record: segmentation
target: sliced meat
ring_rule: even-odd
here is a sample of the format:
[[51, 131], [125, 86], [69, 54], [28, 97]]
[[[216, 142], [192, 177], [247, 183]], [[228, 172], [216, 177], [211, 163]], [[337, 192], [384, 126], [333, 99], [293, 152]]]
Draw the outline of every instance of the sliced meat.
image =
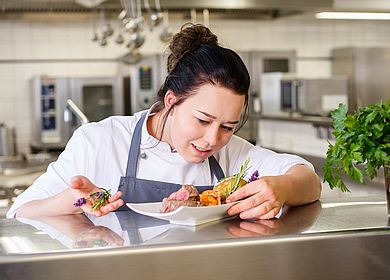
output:
[[161, 212], [164, 213], [170, 212], [175, 210], [181, 206], [188, 206], [195, 207], [200, 205], [199, 196], [197, 189], [194, 186], [190, 185], [185, 185], [177, 191], [171, 194], [168, 198], [164, 198], [162, 202], [162, 207]]

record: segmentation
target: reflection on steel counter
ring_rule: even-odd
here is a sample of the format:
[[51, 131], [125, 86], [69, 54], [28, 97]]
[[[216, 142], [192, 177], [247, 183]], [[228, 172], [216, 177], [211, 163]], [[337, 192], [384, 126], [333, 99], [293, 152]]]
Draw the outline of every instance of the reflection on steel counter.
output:
[[[102, 217], [79, 215], [68, 215], [52, 217], [43, 217], [36, 219], [17, 219], [23, 223], [29, 224], [58, 240], [67, 248], [103, 248], [110, 247], [176, 243], [185, 242], [199, 242], [263, 236], [302, 234], [356, 230], [368, 228], [384, 229], [388, 227], [385, 203], [382, 198], [372, 197], [358, 197], [347, 201], [338, 199], [326, 199], [302, 206], [288, 208], [279, 219], [263, 220], [243, 220], [234, 217], [208, 223], [198, 226], [186, 226], [170, 224], [166, 221], [138, 214], [131, 211], [115, 212]], [[35, 239], [35, 245], [40, 248], [23, 253], [39, 253], [46, 252], [45, 246]], [[19, 231], [16, 226], [14, 234], [18, 235]], [[29, 237], [36, 238], [35, 233]], [[345, 215], [351, 219], [344, 219]]]
[[129, 212], [112, 213], [106, 216], [89, 219], [83, 215], [43, 218], [38, 220], [16, 219], [0, 220], [0, 279], [24, 279], [27, 274], [29, 279], [47, 279], [68, 280], [75, 267], [80, 267], [85, 272], [92, 272], [95, 280], [103, 280], [112, 278], [115, 271], [115, 279], [144, 279], [220, 279], [222, 274], [224, 280], [237, 279], [358, 279], [387, 279], [390, 274], [390, 269], [387, 261], [390, 257], [390, 234], [384, 197], [377, 197], [332, 199], [290, 209], [284, 213], [279, 220], [257, 221], [242, 221], [238, 219], [225, 220], [194, 227], [171, 225], [164, 221], [142, 216]]
[[[87, 217], [83, 215], [68, 215], [53, 217], [43, 217], [36, 219], [30, 219], [22, 218], [17, 220], [23, 223], [29, 224], [61, 242], [64, 246], [71, 249], [94, 248], [109, 248], [121, 246], [129, 246], [176, 243], [181, 242], [211, 241], [244, 237], [270, 235], [298, 234], [304, 232], [312, 227], [321, 211], [321, 203], [319, 201], [307, 205], [289, 208], [279, 219], [265, 220], [261, 221], [253, 220], [244, 221], [234, 217], [197, 226], [183, 226], [170, 224], [166, 221], [152, 218], [130, 211], [111, 213], [102, 217]], [[45, 252], [44, 244], [41, 244], [41, 252]]]

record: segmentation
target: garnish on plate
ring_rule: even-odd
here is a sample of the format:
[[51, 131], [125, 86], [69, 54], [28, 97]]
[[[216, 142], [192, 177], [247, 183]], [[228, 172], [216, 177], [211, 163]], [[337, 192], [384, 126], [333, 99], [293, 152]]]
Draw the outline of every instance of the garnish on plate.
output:
[[248, 183], [244, 178], [246, 175], [247, 171], [249, 167], [248, 166], [250, 161], [249, 158], [245, 160], [244, 164], [241, 165], [238, 173], [234, 175], [226, 177], [222, 179], [214, 186], [213, 190], [216, 190], [220, 192], [221, 198], [222, 203], [224, 203], [227, 197], [237, 190], [242, 187]]

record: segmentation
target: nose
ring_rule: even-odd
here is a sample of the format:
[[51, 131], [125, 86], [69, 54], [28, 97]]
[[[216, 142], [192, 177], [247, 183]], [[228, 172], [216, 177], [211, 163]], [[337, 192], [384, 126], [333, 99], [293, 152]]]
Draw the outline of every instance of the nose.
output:
[[208, 143], [208, 146], [215, 146], [217, 143], [219, 139], [219, 128], [217, 127], [209, 127], [206, 132], [204, 136], [204, 140]]

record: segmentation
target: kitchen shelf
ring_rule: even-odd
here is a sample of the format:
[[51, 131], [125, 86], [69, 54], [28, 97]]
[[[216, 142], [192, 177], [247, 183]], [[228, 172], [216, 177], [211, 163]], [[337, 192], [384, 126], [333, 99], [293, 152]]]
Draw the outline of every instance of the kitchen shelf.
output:
[[248, 116], [250, 119], [265, 120], [285, 121], [290, 122], [295, 122], [310, 123], [316, 126], [320, 126], [331, 127], [332, 125], [332, 118], [323, 116], [308, 116], [295, 114], [289, 115], [291, 116], [274, 115], [266, 114], [268, 115], [262, 114], [252, 114]]

